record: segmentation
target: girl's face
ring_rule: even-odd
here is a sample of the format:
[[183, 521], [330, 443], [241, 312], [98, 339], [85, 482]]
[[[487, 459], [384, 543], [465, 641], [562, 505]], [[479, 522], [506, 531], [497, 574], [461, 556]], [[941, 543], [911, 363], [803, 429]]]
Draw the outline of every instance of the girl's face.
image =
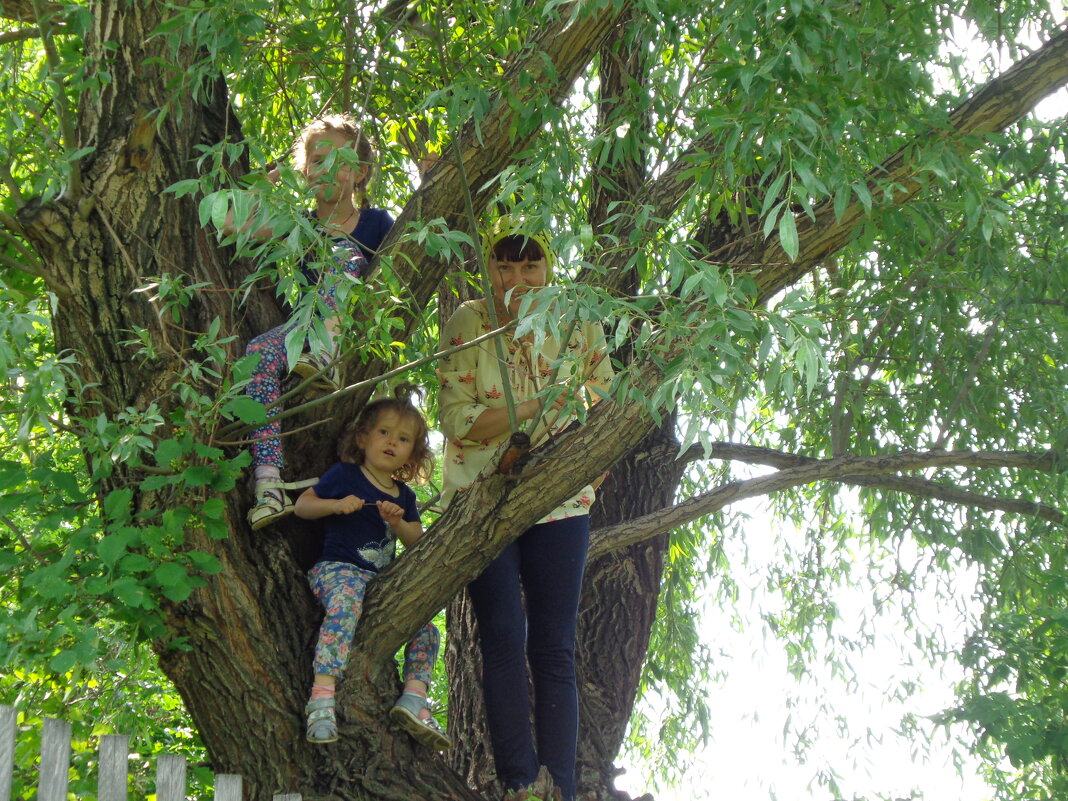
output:
[[544, 257], [534, 260], [527, 259], [516, 261], [499, 260], [491, 254], [489, 261], [489, 271], [495, 298], [499, 306], [504, 307], [504, 300], [508, 292], [513, 291], [506, 309], [512, 318], [517, 316], [523, 294], [529, 289], [544, 287], [547, 281], [547, 265]]
[[363, 464], [369, 467], [378, 475], [390, 475], [409, 462], [419, 433], [419, 428], [415, 421], [392, 410], [387, 409], [380, 412], [367, 432], [358, 436], [356, 442], [364, 454]]
[[306, 144], [307, 149], [304, 167], [304, 173], [310, 187], [315, 191], [318, 201], [336, 202], [346, 193], [351, 193], [357, 184], [363, 181], [369, 169], [368, 165], [361, 165], [358, 170], [343, 160], [335, 158], [330, 169], [326, 169], [327, 159], [334, 150], [341, 148], [352, 148], [353, 142], [338, 131], [329, 130], [310, 137]]

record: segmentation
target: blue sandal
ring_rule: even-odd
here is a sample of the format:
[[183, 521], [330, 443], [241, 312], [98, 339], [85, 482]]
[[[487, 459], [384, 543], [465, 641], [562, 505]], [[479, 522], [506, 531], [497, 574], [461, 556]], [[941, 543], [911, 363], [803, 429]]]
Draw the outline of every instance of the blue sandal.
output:
[[310, 700], [306, 705], [307, 723], [306, 738], [309, 742], [321, 744], [332, 743], [338, 741], [338, 730], [335, 712], [335, 698], [330, 698]]
[[435, 750], [448, 750], [452, 745], [452, 741], [441, 729], [433, 717], [419, 718], [419, 712], [429, 708], [426, 699], [416, 693], [404, 692], [397, 700], [390, 711], [390, 718], [418, 742]]

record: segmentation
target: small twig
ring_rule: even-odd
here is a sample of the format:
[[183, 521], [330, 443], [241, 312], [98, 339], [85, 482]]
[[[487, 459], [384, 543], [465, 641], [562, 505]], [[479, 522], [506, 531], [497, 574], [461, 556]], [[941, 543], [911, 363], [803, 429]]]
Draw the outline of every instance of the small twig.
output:
[[[43, 274], [36, 271], [44, 271], [44, 264], [34, 252], [7, 230], [0, 228], [0, 240], [14, 248], [25, 262], [25, 266], [18, 268], [36, 275]], [[0, 225], [7, 227], [8, 217], [9, 216], [0, 211]]]
[[[260, 436], [237, 440], [224, 440], [212, 439], [210, 444], [222, 446], [245, 446], [271, 439], [279, 439], [293, 435], [324, 424], [332, 420], [334, 417], [328, 417], [291, 430], [284, 431], [278, 434], [265, 434]], [[268, 418], [265, 424], [273, 423], [276, 418]]]
[[39, 563], [45, 564], [48, 561], [35, 550], [22, 531], [7, 516], [2, 516], [0, 520], [8, 526], [23, 546], [26, 552], [30, 554]]
[[[500, 324], [497, 316], [493, 288], [485, 258], [479, 243], [477, 216], [475, 214], [469, 180], [466, 172], [459, 138], [456, 131], [450, 131], [451, 145], [463, 195], [465, 212], [471, 232], [474, 251], [491, 326], [497, 329]], [[517, 432], [519, 428], [511, 382], [506, 366], [507, 361], [502, 342], [498, 338], [494, 342], [510, 432]], [[435, 25], [430, 34], [435, 44], [442, 69], [447, 75], [448, 65], [440, 30]]]
[[[19, 207], [23, 206], [26, 202], [20, 188], [11, 171], [10, 165], [0, 158], [0, 178], [8, 190], [12, 198]], [[5, 226], [14, 230], [20, 230], [21, 227], [16, 221], [17, 229], [5, 221]], [[7, 214], [3, 216], [12, 219]]]

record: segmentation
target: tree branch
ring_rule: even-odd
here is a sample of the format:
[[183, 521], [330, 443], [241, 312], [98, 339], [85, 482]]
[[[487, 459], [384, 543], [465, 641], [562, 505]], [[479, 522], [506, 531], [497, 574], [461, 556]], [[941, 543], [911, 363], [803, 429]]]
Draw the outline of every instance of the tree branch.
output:
[[[918, 169], [911, 156], [919, 141], [950, 138], [962, 143], [966, 137], [980, 137], [1002, 130], [1019, 120], [1041, 100], [1068, 83], [1068, 25], [1042, 46], [987, 83], [948, 116], [947, 130], [935, 129], [918, 136], [869, 173], [867, 184], [875, 198], [877, 187], [894, 187], [890, 201], [900, 206], [919, 193], [924, 185], [917, 179]], [[848, 243], [855, 227], [867, 213], [859, 200], [850, 204], [837, 220], [832, 199], [815, 207], [813, 219], [802, 213], [795, 217], [799, 241], [798, 258], [792, 262], [786, 255], [776, 233], [769, 239], [761, 260], [769, 266], [757, 276], [762, 298], [767, 298], [795, 281]]]
[[[916, 179], [917, 167], [909, 155], [918, 143], [932, 138], [962, 140], [1003, 130], [1032, 109], [1039, 101], [1068, 83], [1068, 26], [1043, 45], [976, 91], [971, 97], [948, 116], [947, 129], [933, 129], [918, 136], [868, 173], [867, 187], [900, 185], [892, 195], [892, 202], [899, 205], [913, 198], [924, 186]], [[802, 277], [849, 242], [856, 226], [868, 212], [858, 200], [850, 204], [838, 220], [831, 199], [814, 208], [814, 219], [803, 213], [795, 218], [800, 247], [796, 261], [791, 261], [783, 250], [776, 233], [763, 244], [754, 237], [735, 242], [725, 260], [747, 270], [762, 264], [755, 277], [762, 301]], [[693, 170], [693, 157], [716, 146], [714, 135], [699, 138], [662, 174], [646, 183], [634, 202], [652, 206], [647, 229], [654, 230], [660, 225], [653, 221], [669, 219], [681, 199], [697, 181], [697, 176], [682, 177]], [[631, 256], [625, 249], [606, 256], [596, 278], [585, 272], [581, 279], [616, 288], [624, 271], [620, 269]], [[870, 191], [873, 197], [882, 196], [882, 192]]]
[[732, 482], [679, 504], [619, 525], [599, 529], [591, 535], [590, 557], [596, 556], [652, 537], [712, 513], [735, 502], [822, 480], [829, 480], [906, 492], [917, 495], [1024, 514], [1031, 514], [1064, 525], [1064, 515], [1051, 507], [1026, 501], [992, 498], [923, 480], [892, 477], [867, 478], [868, 475], [936, 467], [1018, 468], [1050, 472], [1059, 470], [1064, 454], [1054, 451], [1037, 452], [1011, 451], [988, 452], [966, 451], [905, 451], [893, 454], [865, 457], [851, 455], [825, 460], [813, 459], [767, 449], [716, 442], [710, 455], [714, 458], [727, 458], [749, 463], [768, 464], [780, 469], [776, 473], [747, 480]]
[[[542, 25], [529, 44], [525, 55], [514, 60], [506, 72], [507, 83], [497, 95], [485, 116], [466, 125], [460, 135], [457, 149], [471, 185], [475, 208], [483, 208], [494, 191], [494, 179], [539, 133], [539, 126], [524, 126], [522, 118], [531, 114], [524, 102], [514, 102], [518, 97], [528, 101], [533, 91], [543, 92], [549, 102], [558, 105], [568, 96], [574, 81], [631, 3], [610, 4], [574, 19], [565, 17]], [[410, 289], [414, 308], [422, 309], [430, 302], [449, 266], [442, 260], [428, 258], [424, 247], [413, 239], [402, 240], [409, 223], [444, 218], [451, 226], [461, 228], [462, 213], [456, 201], [460, 177], [459, 165], [455, 159], [442, 157], [425, 174], [421, 188], [412, 195], [381, 248], [391, 261], [400, 281]], [[352, 367], [357, 381], [375, 374], [383, 368], [380, 360], [372, 359]], [[403, 338], [414, 328], [419, 316], [412, 312], [404, 312], [405, 330], [396, 336]], [[514, 132], [523, 126], [530, 130], [523, 138], [518, 138]], [[530, 76], [541, 76], [532, 82]]]
[[41, 31], [39, 27], [32, 27], [28, 28], [24, 28], [13, 31], [4, 32], [0, 33], [0, 45], [2, 45], [23, 40], [37, 38], [41, 36]]
[[[0, 18], [21, 22], [36, 22], [38, 17], [33, 4], [30, 0], [3, 0], [0, 4]], [[51, 14], [62, 10], [62, 5], [52, 2], [43, 2], [41, 5], [44, 11]]]

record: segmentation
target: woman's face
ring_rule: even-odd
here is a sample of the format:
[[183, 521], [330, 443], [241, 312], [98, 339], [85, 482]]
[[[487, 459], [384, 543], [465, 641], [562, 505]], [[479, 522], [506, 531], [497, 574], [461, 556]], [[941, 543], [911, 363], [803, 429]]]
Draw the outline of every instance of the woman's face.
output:
[[510, 301], [507, 306], [507, 311], [512, 318], [516, 317], [523, 295], [527, 290], [546, 286], [547, 277], [547, 265], [544, 257], [536, 260], [525, 259], [517, 261], [500, 260], [491, 254], [488, 267], [495, 298], [499, 306], [504, 307], [506, 294], [511, 291]]
[[305, 145], [307, 149], [304, 170], [309, 185], [315, 192], [319, 201], [337, 202], [345, 192], [351, 193], [357, 184], [365, 178], [368, 170], [368, 165], [362, 165], [358, 170], [341, 159], [335, 158], [330, 169], [326, 168], [327, 159], [335, 149], [347, 147], [351, 149], [353, 143], [338, 131], [329, 130], [312, 136]]

